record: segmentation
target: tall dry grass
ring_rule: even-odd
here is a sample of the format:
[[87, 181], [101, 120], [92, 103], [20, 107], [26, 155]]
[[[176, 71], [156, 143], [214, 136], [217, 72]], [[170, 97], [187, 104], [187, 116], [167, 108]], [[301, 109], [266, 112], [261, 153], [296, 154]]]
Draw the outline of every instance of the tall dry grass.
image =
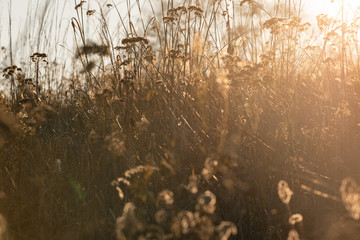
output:
[[[74, 2], [74, 17], [69, 20], [67, 31], [73, 31], [74, 53], [69, 56], [57, 54], [60, 45], [49, 45], [48, 38], [53, 37], [60, 42], [64, 22], [57, 19], [55, 9], [60, 3], [47, 1], [39, 11], [39, 25], [30, 24], [38, 20], [28, 12], [29, 28], [36, 36], [24, 63], [3, 67], [4, 81], [14, 81], [13, 88], [1, 95], [0, 124], [0, 237], [6, 239], [284, 239], [355, 239], [358, 234], [359, 204], [358, 170], [359, 114], [359, 66], [357, 38], [357, 17], [347, 24], [320, 14], [315, 25], [302, 21], [300, 6], [290, 1], [275, 1], [271, 4], [254, 1], [205, 1], [197, 3], [190, 1], [126, 1], [120, 4], [112, 2], [91, 9], [86, 1]], [[71, 57], [72, 66], [56, 64], [66, 57]], [[114, 20], [111, 13], [117, 14], [118, 25], [114, 30], [111, 24]], [[316, 29], [316, 36], [309, 37], [312, 29]], [[27, 41], [28, 32], [20, 41]], [[151, 11], [145, 11], [145, 3]], [[121, 12], [126, 4], [126, 13]], [[90, 25], [91, 20], [99, 25]]]

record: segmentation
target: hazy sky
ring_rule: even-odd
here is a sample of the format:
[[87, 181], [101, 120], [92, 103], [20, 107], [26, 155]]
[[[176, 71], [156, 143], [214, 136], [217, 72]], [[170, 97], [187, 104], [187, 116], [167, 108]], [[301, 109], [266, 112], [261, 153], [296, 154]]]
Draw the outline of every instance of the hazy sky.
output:
[[[305, 11], [314, 16], [320, 13], [335, 14], [340, 9], [337, 2], [341, 2], [341, 0], [335, 0], [335, 3], [333, 3], [329, 0], [302, 0], [304, 7]], [[14, 29], [18, 29], [20, 24], [21, 26], [26, 18], [28, 4], [31, 4], [33, 9], [35, 9], [37, 0], [12, 0], [12, 18]], [[10, 0], [0, 0], [0, 21], [1, 25], [0, 27], [1, 35], [6, 35], [8, 34], [4, 31], [8, 22], [8, 9]], [[60, 0], [65, 3], [65, 14], [64, 18], [69, 18], [75, 14], [74, 5], [74, 0]], [[360, 1], [354, 0], [345, 0], [346, 4], [352, 7], [347, 9], [354, 10], [359, 4], [360, 6]], [[98, 0], [88, 0], [88, 2], [93, 3], [97, 5]], [[125, 0], [119, 1], [113, 1], [115, 2], [125, 2]], [[44, 2], [47, 0], [40, 0], [40, 2]], [[99, 2], [107, 2], [103, 0]], [[299, 2], [301, 0], [294, 0]], [[112, 1], [107, 1], [111, 3]], [[157, 1], [161, 0], [154, 0]], [[76, 1], [79, 2], [79, 0]]]
[[[336, 0], [332, 4], [330, 0], [302, 0], [304, 6], [304, 10], [310, 14], [314, 16], [320, 13], [325, 13], [335, 15], [337, 11], [338, 13], [339, 7], [338, 5], [341, 0]], [[19, 29], [19, 27], [24, 24], [26, 17], [28, 6], [30, 3], [33, 9], [35, 9], [37, 0], [12, 0], [12, 15], [13, 27], [15, 34]], [[7, 39], [8, 9], [10, 0], [0, 0], [0, 43], [4, 45], [3, 41]], [[74, 0], [61, 0], [60, 2], [65, 4], [64, 18], [69, 18], [75, 14], [74, 5]], [[354, 0], [345, 0], [346, 4], [352, 7], [348, 7], [349, 11], [356, 9], [357, 5], [360, 5], [360, 1]], [[89, 3], [97, 4], [100, 1], [96, 0], [88, 0]], [[122, 1], [115, 0], [116, 3], [121, 2], [125, 3], [125, 0], [120, 0]], [[46, 2], [46, 0], [40, 0], [39, 3]], [[106, 2], [105, 0], [101, 0], [100, 2]], [[296, 0], [294, 1], [300, 2], [300, 0]], [[113, 1], [107, 1], [110, 3]], [[80, 2], [79, 0], [76, 2]], [[161, 0], [154, 0], [159, 1]]]

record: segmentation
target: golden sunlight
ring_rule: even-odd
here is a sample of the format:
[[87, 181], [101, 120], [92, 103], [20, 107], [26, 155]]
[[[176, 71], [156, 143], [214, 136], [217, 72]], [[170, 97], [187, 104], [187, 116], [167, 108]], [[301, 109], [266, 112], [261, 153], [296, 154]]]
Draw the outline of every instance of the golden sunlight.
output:
[[341, 18], [341, 11], [342, 1], [344, 5], [344, 19], [350, 19], [354, 15], [356, 11], [359, 11], [358, 7], [360, 6], [360, 2], [356, 0], [306, 0], [304, 4], [306, 10], [310, 15], [326, 14], [332, 17], [339, 18]]

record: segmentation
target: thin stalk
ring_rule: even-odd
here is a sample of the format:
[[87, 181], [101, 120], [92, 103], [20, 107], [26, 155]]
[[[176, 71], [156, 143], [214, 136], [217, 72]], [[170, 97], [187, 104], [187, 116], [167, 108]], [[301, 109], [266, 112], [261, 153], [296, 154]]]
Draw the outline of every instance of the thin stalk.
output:
[[[10, 58], [10, 65], [13, 66], [13, 57], [12, 40], [12, 21], [11, 17], [12, 7], [12, 0], [10, 0], [9, 3], [9, 16], [8, 14], [9, 20], [9, 40]], [[14, 102], [15, 94], [14, 96], [14, 91], [15, 85], [14, 78], [11, 74], [11, 84], [10, 88], [12, 104]]]
[[344, 59], [345, 37], [345, 33], [344, 16], [344, 0], [342, 0], [341, 5], [341, 25], [342, 23], [341, 30], [341, 66], [341, 81], [342, 85], [343, 97], [345, 97], [345, 78], [344, 63]]

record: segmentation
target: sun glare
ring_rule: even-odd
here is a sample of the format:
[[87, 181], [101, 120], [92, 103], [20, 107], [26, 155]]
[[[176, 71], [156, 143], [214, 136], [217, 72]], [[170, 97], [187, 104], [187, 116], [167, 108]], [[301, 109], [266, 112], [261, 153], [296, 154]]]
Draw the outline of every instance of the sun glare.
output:
[[[326, 14], [330, 17], [341, 18], [341, 12], [342, 0], [315, 0], [313, 1], [306, 1], [305, 3], [305, 7], [307, 10], [311, 15]], [[358, 8], [360, 5], [360, 1], [356, 0], [345, 0], [343, 1], [344, 5], [344, 20], [350, 20], [358, 10]]]

